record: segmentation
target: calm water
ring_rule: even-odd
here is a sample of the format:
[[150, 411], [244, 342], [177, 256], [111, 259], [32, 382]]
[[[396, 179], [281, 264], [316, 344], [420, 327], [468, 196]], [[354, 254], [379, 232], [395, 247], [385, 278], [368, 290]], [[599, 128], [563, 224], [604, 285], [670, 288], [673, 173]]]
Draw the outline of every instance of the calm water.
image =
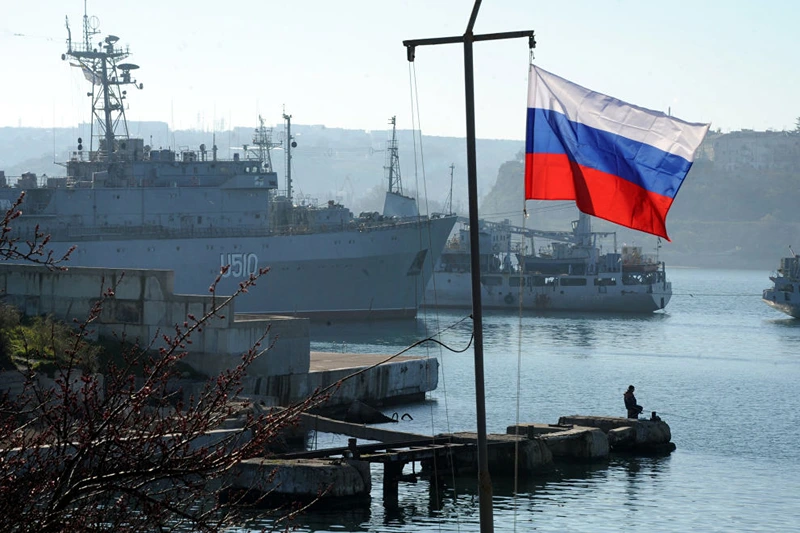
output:
[[[512, 480], [493, 478], [495, 531], [800, 531], [800, 397], [800, 321], [787, 318], [760, 302], [761, 290], [769, 286], [768, 271], [669, 270], [675, 293], [667, 311], [650, 316], [494, 314], [484, 316], [487, 430], [501, 433], [514, 421], [555, 423], [562, 414], [624, 415], [622, 393], [631, 382], [646, 412], [656, 410], [670, 426], [677, 451], [665, 458], [614, 459], [596, 466], [566, 469], [521, 484], [515, 496]], [[374, 490], [369, 508], [304, 515], [296, 523], [300, 531], [478, 531], [476, 480], [471, 477], [451, 480], [444, 489], [431, 489], [426, 479], [414, 484], [401, 484], [398, 510], [383, 508], [379, 468], [372, 470]], [[455, 354], [432, 345], [413, 352], [437, 356], [441, 362], [439, 387], [425, 402], [391, 409], [414, 417], [395, 426], [399, 430], [428, 433], [475, 429], [473, 351]], [[466, 312], [427, 312], [425, 317], [411, 323], [312, 327], [312, 350], [394, 353], [417, 339], [458, 322]], [[471, 325], [468, 320], [442, 334], [440, 339], [454, 349], [464, 349], [469, 339]], [[318, 446], [341, 445], [341, 436], [318, 435]]]

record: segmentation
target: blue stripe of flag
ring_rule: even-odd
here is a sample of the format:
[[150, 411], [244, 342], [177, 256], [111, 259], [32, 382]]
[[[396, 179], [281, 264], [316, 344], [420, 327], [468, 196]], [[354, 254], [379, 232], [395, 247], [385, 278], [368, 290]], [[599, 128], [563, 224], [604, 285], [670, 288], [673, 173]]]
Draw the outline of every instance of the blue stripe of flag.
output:
[[565, 154], [579, 165], [617, 176], [635, 184], [650, 192], [674, 198], [692, 164], [682, 157], [665, 152], [650, 145], [602, 130], [571, 121], [564, 115], [555, 111], [528, 107], [528, 131], [526, 137], [526, 153]]

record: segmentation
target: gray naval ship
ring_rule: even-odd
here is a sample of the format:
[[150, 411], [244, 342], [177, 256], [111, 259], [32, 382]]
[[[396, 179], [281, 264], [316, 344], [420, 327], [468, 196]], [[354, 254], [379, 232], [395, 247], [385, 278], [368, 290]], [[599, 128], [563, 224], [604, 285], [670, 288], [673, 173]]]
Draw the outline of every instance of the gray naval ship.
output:
[[[621, 250], [617, 247], [616, 233], [592, 232], [590, 215], [581, 212], [569, 232], [553, 232], [514, 227], [508, 222], [480, 221], [480, 232], [482, 306], [488, 309], [522, 309], [538, 311], [649, 313], [664, 309], [672, 297], [672, 283], [668, 280], [665, 265], [656, 255], [643, 253], [642, 247], [622, 245]], [[430, 283], [424, 305], [434, 307], [471, 308], [470, 240], [468, 222], [464, 219], [463, 226], [446, 245]], [[613, 245], [604, 252], [601, 239], [613, 237]], [[546, 243], [535, 253], [534, 238]]]
[[127, 89], [144, 87], [132, 77], [137, 65], [125, 62], [129, 50], [118, 45], [119, 38], [109, 34], [98, 44], [97, 18], [84, 16], [82, 42], [73, 42], [68, 22], [67, 50], [61, 57], [82, 70], [91, 87], [93, 134], [87, 151], [80, 139], [66, 166], [66, 178], [48, 178], [44, 184], [27, 184], [22, 216], [15, 221], [15, 232], [24, 242], [38, 226], [40, 232], [50, 235], [50, 246], [57, 253], [76, 245], [67, 266], [161, 269], [174, 270], [176, 293], [205, 294], [223, 266], [229, 266], [215, 292], [230, 295], [242, 281], [266, 266], [271, 270], [236, 302], [236, 312], [286, 314], [322, 319], [415, 317], [434, 266], [457, 218], [419, 216], [415, 200], [402, 195], [396, 161], [396, 139], [390, 146], [389, 186], [384, 213], [363, 213], [357, 216], [334, 200], [324, 205], [294, 205], [291, 186], [291, 116], [284, 114], [287, 184], [281, 192], [270, 159], [271, 133], [262, 120], [249, 148], [227, 160], [218, 159], [217, 148], [200, 145], [198, 150], [154, 149], [128, 134], [125, 112]]

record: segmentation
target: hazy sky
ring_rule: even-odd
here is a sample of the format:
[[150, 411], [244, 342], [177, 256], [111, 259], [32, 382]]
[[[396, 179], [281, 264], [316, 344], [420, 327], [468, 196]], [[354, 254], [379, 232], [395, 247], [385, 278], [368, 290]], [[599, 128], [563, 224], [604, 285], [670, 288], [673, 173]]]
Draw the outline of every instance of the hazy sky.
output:
[[[474, 0], [303, 0], [279, 1], [138, 0], [134, 2], [88, 0], [88, 13], [99, 18], [100, 38], [112, 33], [132, 50], [128, 61], [141, 66], [135, 73], [145, 90], [129, 90], [128, 120], [161, 120], [178, 129], [256, 125], [260, 113], [269, 124], [280, 124], [283, 105], [296, 123], [385, 131], [388, 117], [398, 115], [398, 128], [407, 129], [412, 125], [410, 80], [403, 40], [462, 35]], [[800, 110], [797, 94], [800, 78], [798, 19], [800, 1], [673, 0], [665, 2], [637, 0], [484, 0], [475, 29], [477, 34], [532, 29], [537, 33], [536, 64], [587, 87], [645, 107], [667, 111], [692, 122], [711, 122], [714, 129], [793, 129]], [[68, 127], [89, 119], [88, 84], [79, 71], [59, 58], [66, 49], [65, 14], [69, 17], [73, 38], [80, 40], [84, 5], [82, 0], [29, 0], [4, 10], [0, 23], [0, 55], [4, 60], [0, 89], [0, 126]], [[523, 139], [529, 53], [526, 39], [475, 43], [477, 134], [480, 138]], [[463, 48], [459, 45], [418, 47], [415, 63], [421, 128], [427, 135], [464, 136]]]

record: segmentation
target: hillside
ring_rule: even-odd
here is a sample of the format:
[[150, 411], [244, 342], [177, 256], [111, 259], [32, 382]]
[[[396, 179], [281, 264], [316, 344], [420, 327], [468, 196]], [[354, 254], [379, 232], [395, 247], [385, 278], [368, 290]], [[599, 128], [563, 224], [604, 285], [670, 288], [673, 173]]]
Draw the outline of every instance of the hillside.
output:
[[[663, 242], [659, 256], [669, 264], [679, 266], [773, 270], [777, 267], [779, 258], [790, 255], [789, 246], [800, 252], [800, 171], [800, 132], [748, 132], [710, 135], [699, 152], [699, 157], [687, 176], [667, 218], [667, 228], [672, 242]], [[522, 225], [523, 169], [522, 154], [518, 153], [515, 159], [504, 162], [499, 169], [496, 184], [481, 202], [481, 213], [503, 213], [490, 218], [497, 220], [508, 218], [518, 225]], [[528, 202], [529, 217], [526, 226], [549, 230], [568, 230], [570, 221], [577, 217], [577, 210], [568, 202]], [[597, 231], [616, 231], [620, 242], [635, 243], [652, 252], [658, 244], [655, 237], [595, 220], [594, 227]]]

